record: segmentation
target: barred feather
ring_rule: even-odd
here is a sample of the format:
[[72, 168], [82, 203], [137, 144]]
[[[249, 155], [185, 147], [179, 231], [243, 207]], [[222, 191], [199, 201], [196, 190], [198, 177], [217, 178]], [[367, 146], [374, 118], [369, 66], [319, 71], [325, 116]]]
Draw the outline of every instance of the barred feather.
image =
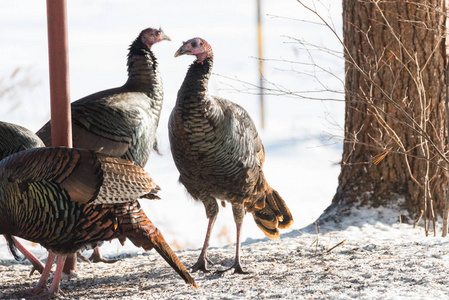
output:
[[[279, 237], [278, 228], [287, 228], [293, 222], [293, 218], [283, 199], [266, 182], [262, 169], [265, 157], [264, 147], [254, 124], [248, 113], [240, 106], [223, 98], [212, 96], [208, 93], [208, 84], [213, 64], [213, 56], [211, 46], [202, 38], [194, 38], [183, 43], [174, 56], [186, 54], [195, 55], [197, 59], [190, 67], [178, 94], [177, 100], [169, 119], [169, 134], [171, 151], [180, 175], [179, 180], [195, 200], [203, 201], [209, 223], [204, 244], [208, 246], [210, 234], [218, 211], [217, 200], [231, 202], [237, 229], [237, 241], [239, 241], [241, 226], [245, 212], [244, 208], [253, 213], [255, 221], [266, 235], [271, 238]], [[194, 269], [206, 270], [206, 249], [203, 249]], [[239, 258], [239, 243], [237, 243], [234, 267], [237, 272], [243, 273]]]
[[14, 124], [0, 121], [0, 160], [12, 154], [28, 149], [39, 147], [43, 147], [44, 143], [40, 139], [38, 136], [31, 131], [21, 126]]
[[57, 254], [68, 254], [84, 249], [96, 247], [106, 240], [117, 238], [123, 239], [130, 238], [134, 243], [147, 249], [155, 248], [161, 255], [187, 283], [196, 286], [193, 279], [173, 252], [165, 242], [162, 235], [141, 210], [137, 200], [140, 196], [157, 197], [158, 187], [145, 171], [131, 162], [82, 149], [61, 147], [51, 148], [44, 147], [24, 151], [7, 157], [0, 162], [0, 234], [13, 235], [38, 243]]
[[[73, 147], [89, 149], [135, 162], [139, 167], [144, 167], [148, 161], [151, 150], [157, 151], [156, 130], [158, 126], [163, 102], [163, 87], [156, 58], [152, 51], [145, 42], [145, 37], [155, 31], [151, 28], [147, 28], [140, 33], [130, 46], [127, 63], [128, 67], [128, 80], [123, 86], [98, 92], [85, 97], [71, 103], [73, 143]], [[47, 146], [51, 146], [51, 125], [49, 121], [37, 133]]]
[[[31, 131], [21, 126], [14, 124], [0, 121], [0, 160], [1, 160], [10, 155], [25, 150], [45, 146], [38, 136]], [[34, 268], [40, 272], [43, 272], [43, 264], [33, 255], [25, 249], [26, 248], [10, 235], [4, 235], [8, 245], [8, 247], [16, 260], [20, 260], [16, 249], [16, 245], [29, 261], [33, 264]]]
[[[194, 198], [204, 201], [211, 198], [223, 200], [236, 204], [244, 205], [249, 211], [254, 213], [255, 208], [259, 211], [266, 206], [266, 199], [270, 199], [270, 215], [274, 215], [276, 220], [289, 219], [284, 225], [274, 221], [270, 226], [277, 228], [279, 225], [285, 228], [292, 224], [293, 217], [279, 194], [273, 194], [272, 189], [266, 181], [262, 169], [265, 157], [263, 145], [256, 128], [250, 116], [241, 106], [222, 98], [212, 96], [207, 93], [207, 86], [213, 64], [213, 56], [211, 55], [201, 62], [196, 62], [192, 64], [178, 93], [178, 98], [169, 120], [169, 135], [172, 154], [176, 165], [180, 173], [180, 181]], [[269, 237], [276, 237], [270, 232], [265, 231], [262, 226], [261, 228]], [[277, 208], [277, 202], [282, 209]], [[208, 216], [213, 213], [209, 211]]]

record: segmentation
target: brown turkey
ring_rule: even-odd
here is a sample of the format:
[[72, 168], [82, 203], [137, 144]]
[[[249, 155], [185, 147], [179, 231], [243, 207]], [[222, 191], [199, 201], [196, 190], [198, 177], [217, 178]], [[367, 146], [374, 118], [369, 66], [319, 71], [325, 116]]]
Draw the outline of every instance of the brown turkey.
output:
[[209, 222], [202, 251], [197, 262], [193, 267], [193, 271], [199, 270], [207, 271], [207, 250], [212, 229], [219, 210], [217, 200], [231, 202], [237, 232], [235, 263], [230, 269], [237, 273], [245, 273], [240, 263], [240, 238], [242, 222], [246, 212], [251, 212], [258, 227], [270, 238], [279, 238], [278, 228], [287, 228], [292, 224], [293, 218], [283, 199], [266, 181], [262, 169], [265, 156], [264, 148], [255, 126], [248, 113], [241, 106], [222, 98], [211, 96], [208, 92], [208, 83], [213, 64], [213, 55], [211, 47], [206, 41], [200, 38], [193, 38], [184, 43], [175, 54], [175, 57], [187, 54], [196, 56], [196, 60], [189, 68], [183, 83], [178, 93], [176, 104], [172, 111], [169, 121], [169, 136], [172, 154], [176, 165], [180, 173], [180, 181], [195, 200], [200, 200], [204, 205]]
[[[148, 250], [154, 248], [187, 283], [196, 287], [194, 280], [165, 241], [161, 233], [146, 217], [142, 219], [135, 213], [141, 210], [136, 198], [156, 199], [159, 188], [145, 171], [131, 162], [86, 150], [60, 147], [56, 148], [47, 148], [43, 147], [24, 151], [7, 157], [0, 162], [0, 234], [14, 235], [40, 244], [49, 251], [49, 257], [37, 286], [20, 294], [42, 297], [51, 297], [59, 292], [59, 283], [66, 256], [80, 250], [96, 247], [104, 241], [118, 238], [122, 241], [128, 238], [136, 245]], [[50, 290], [46, 291], [46, 285], [55, 257], [57, 257], [57, 266]]]
[[[1, 160], [12, 154], [25, 150], [45, 146], [39, 137], [31, 131], [21, 126], [11, 123], [0, 121], [0, 160]], [[15, 259], [19, 260], [19, 256], [15, 250], [16, 248], [32, 263], [33, 267], [30, 275], [36, 270], [42, 274], [44, 267], [42, 263], [31, 253], [14, 237], [10, 235], [4, 235], [8, 245]]]
[[[143, 30], [130, 46], [128, 56], [128, 79], [123, 86], [102, 91], [95, 93], [73, 102], [71, 106], [73, 142], [73, 147], [89, 149], [135, 162], [139, 166], [143, 168], [147, 163], [151, 150], [157, 150], [156, 131], [158, 126], [163, 100], [163, 86], [158, 67], [158, 62], [151, 48], [155, 43], [171, 39], [160, 29], [148, 28]], [[51, 125], [49, 121], [36, 133], [47, 146], [51, 146]], [[101, 257], [99, 250], [96, 248], [91, 260], [109, 262]]]

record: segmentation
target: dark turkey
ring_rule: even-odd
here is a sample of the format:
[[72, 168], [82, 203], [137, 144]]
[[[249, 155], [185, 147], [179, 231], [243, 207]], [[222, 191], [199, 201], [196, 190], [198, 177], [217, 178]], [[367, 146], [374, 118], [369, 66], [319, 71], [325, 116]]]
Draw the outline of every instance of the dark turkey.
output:
[[[45, 146], [44, 144], [36, 134], [29, 130], [21, 126], [14, 124], [0, 121], [0, 160], [1, 160], [10, 155], [25, 150]], [[19, 259], [15, 247], [32, 263], [33, 267], [32, 273], [35, 269], [41, 273], [42, 273], [44, 268], [43, 264], [16, 239], [10, 235], [4, 235], [11, 252], [16, 259]]]
[[[135, 162], [139, 167], [144, 167], [147, 163], [151, 150], [157, 150], [156, 131], [158, 126], [163, 100], [163, 87], [156, 58], [151, 49], [153, 45], [164, 40], [171, 40], [161, 29], [148, 28], [143, 30], [130, 46], [128, 56], [128, 80], [123, 86], [98, 92], [71, 103], [73, 147], [89, 149]], [[47, 146], [51, 146], [51, 125], [49, 121], [36, 133]], [[103, 259], [100, 254], [99, 249], [95, 249], [92, 259], [93, 261], [114, 262]]]
[[[143, 30], [130, 46], [128, 57], [128, 80], [123, 86], [98, 92], [71, 103], [73, 142], [73, 147], [90, 149], [135, 162], [139, 166], [144, 167], [148, 160], [150, 153], [153, 148], [157, 149], [156, 134], [163, 101], [163, 90], [162, 81], [158, 69], [158, 63], [151, 49], [154, 44], [170, 38], [160, 29], [147, 28]], [[49, 121], [36, 133], [47, 146], [51, 146], [51, 126]]]
[[12, 154], [28, 149], [40, 147], [44, 147], [45, 146], [41, 139], [37, 135], [31, 131], [21, 126], [14, 124], [0, 121], [0, 160]]
[[240, 261], [240, 233], [245, 212], [251, 212], [258, 227], [270, 238], [279, 238], [278, 228], [288, 228], [293, 221], [292, 215], [281, 196], [266, 182], [262, 169], [265, 156], [264, 148], [255, 126], [249, 115], [242, 107], [225, 99], [208, 95], [208, 83], [213, 63], [212, 49], [206, 41], [200, 38], [193, 38], [183, 44], [175, 54], [175, 57], [186, 54], [194, 55], [198, 58], [190, 67], [178, 94], [176, 103], [169, 120], [169, 135], [172, 155], [180, 174], [180, 181], [195, 200], [200, 200], [204, 204], [209, 222], [206, 236], [201, 254], [193, 269], [207, 271], [207, 251], [210, 236], [218, 211], [217, 199], [231, 203], [237, 230], [236, 253], [234, 264], [230, 269], [238, 273], [244, 273]]
[[156, 199], [159, 188], [145, 171], [131, 162], [86, 150], [59, 147], [61, 148], [36, 148], [11, 155], [0, 162], [0, 234], [14, 235], [41, 244], [50, 252], [43, 274], [36, 287], [23, 293], [36, 295], [44, 289], [54, 260], [57, 255], [57, 266], [51, 288], [44, 296], [52, 296], [59, 291], [59, 281], [66, 256], [79, 250], [93, 248], [105, 241], [117, 238], [121, 240], [128, 238], [135, 244], [147, 250], [154, 248], [187, 283], [196, 287], [194, 280], [165, 241], [161, 233], [144, 215], [139, 215], [140, 207], [136, 198]]

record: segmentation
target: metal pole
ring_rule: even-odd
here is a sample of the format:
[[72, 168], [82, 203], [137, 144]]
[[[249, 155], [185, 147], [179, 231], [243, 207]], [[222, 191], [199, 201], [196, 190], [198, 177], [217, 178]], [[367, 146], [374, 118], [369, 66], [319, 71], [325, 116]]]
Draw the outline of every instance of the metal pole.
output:
[[[51, 105], [51, 132], [52, 146], [61, 146], [72, 147], [71, 113], [69, 89], [69, 69], [67, 27], [67, 19], [66, 0], [47, 0], [47, 20], [48, 40], [49, 62], [50, 95]], [[72, 255], [67, 257], [64, 267], [63, 272], [69, 275], [71, 270], [76, 271], [76, 256]]]
[[69, 72], [68, 49], [67, 29], [66, 6], [66, 0], [47, 0], [47, 14], [48, 36], [49, 64], [50, 89], [51, 111], [51, 122], [52, 146], [63, 146], [72, 147], [71, 117], [70, 106], [69, 83]]
[[260, 0], [257, 0], [257, 13], [258, 35], [258, 46], [259, 68], [259, 72], [260, 98], [260, 102], [261, 124], [261, 129], [265, 128], [265, 124], [264, 103], [264, 97], [263, 92], [264, 88], [263, 71], [263, 53], [262, 32], [261, 7]]

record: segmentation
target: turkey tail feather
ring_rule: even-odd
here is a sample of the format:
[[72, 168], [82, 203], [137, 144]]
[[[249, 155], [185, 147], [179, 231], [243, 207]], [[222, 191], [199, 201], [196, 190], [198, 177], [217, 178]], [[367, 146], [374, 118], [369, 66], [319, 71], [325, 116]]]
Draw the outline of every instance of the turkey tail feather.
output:
[[153, 248], [161, 255], [164, 259], [183, 279], [187, 284], [191, 285], [196, 288], [198, 287], [194, 280], [176, 255], [166, 242], [163, 237], [161, 233], [158, 229], [153, 227], [155, 229], [152, 233], [144, 232], [146, 230], [138, 230], [134, 231], [133, 235], [128, 237], [136, 246], [143, 247], [147, 251]]
[[253, 211], [252, 211], [254, 219], [259, 228], [263, 231], [266, 236], [270, 238], [275, 239], [279, 238], [279, 229], [285, 229], [289, 227], [293, 222], [293, 218], [291, 213], [285, 202], [279, 194], [279, 193], [270, 187], [268, 188], [257, 202], [266, 204], [262, 207], [259, 205], [255, 205]]
[[10, 235], [4, 235], [5, 238], [9, 249], [15, 260], [20, 261], [20, 257], [17, 251], [17, 249], [14, 242], [13, 237]]
[[194, 280], [176, 255], [166, 242], [162, 234], [147, 217], [137, 202], [125, 208], [128, 210], [132, 210], [132, 213], [126, 214], [121, 220], [122, 224], [121, 225], [124, 237], [128, 238], [135, 246], [140, 247], [147, 251], [148, 251], [154, 248], [164, 259], [181, 277], [188, 284], [198, 288], [198, 287]]
[[176, 255], [173, 251], [165, 241], [161, 233], [157, 230], [157, 234], [152, 236], [153, 244], [154, 244], [154, 248], [166, 261], [184, 280], [187, 284], [191, 285], [196, 288], [198, 287], [194, 280]]

